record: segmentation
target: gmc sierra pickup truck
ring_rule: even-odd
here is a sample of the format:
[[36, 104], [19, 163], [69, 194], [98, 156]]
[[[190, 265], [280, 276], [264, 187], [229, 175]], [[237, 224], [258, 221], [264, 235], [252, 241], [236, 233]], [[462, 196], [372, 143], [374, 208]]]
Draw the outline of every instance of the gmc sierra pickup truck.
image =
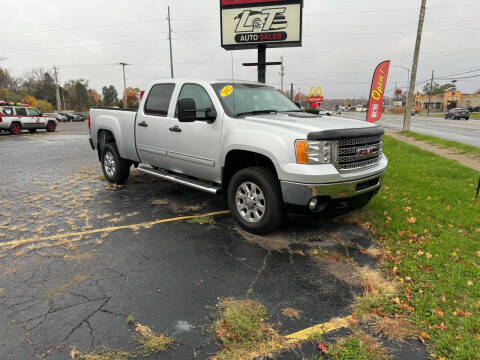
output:
[[188, 79], [169, 79], [152, 82], [141, 100], [138, 111], [106, 109], [91, 109], [89, 113], [90, 145], [97, 153], [105, 176], [110, 182], [120, 184], [127, 180], [132, 165], [144, 173], [211, 193], [225, 196], [234, 217], [240, 225], [251, 232], [265, 233], [278, 229], [286, 212], [325, 215], [337, 215], [365, 205], [379, 191], [388, 162], [382, 151], [383, 128], [366, 122], [344, 118], [309, 114], [301, 110], [277, 89], [258, 83], [231, 80], [207, 81]]

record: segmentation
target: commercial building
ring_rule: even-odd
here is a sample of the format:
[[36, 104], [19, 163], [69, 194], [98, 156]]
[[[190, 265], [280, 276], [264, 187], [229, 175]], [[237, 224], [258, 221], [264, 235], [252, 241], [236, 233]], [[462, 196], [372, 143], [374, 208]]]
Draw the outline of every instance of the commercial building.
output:
[[451, 108], [458, 107], [475, 108], [480, 106], [480, 94], [464, 94], [459, 91], [448, 91], [442, 94], [429, 96], [421, 93], [417, 93], [415, 97], [415, 107], [421, 107], [423, 111], [427, 111], [429, 102], [430, 100], [430, 111], [435, 112], [443, 112]]

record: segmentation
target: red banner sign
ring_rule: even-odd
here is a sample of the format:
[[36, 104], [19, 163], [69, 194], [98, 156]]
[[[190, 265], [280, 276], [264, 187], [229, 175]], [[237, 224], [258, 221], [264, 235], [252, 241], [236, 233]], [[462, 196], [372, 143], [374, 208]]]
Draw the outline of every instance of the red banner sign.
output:
[[378, 121], [381, 117], [382, 113], [384, 92], [385, 92], [390, 63], [390, 60], [380, 63], [376, 68], [373, 76], [368, 108], [367, 116], [366, 120], [369, 122], [374, 122]]

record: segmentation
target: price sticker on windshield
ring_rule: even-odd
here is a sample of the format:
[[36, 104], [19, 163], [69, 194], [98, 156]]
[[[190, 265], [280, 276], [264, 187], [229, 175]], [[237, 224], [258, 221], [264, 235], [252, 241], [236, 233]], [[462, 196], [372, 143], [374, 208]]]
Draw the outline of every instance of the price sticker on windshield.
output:
[[222, 97], [226, 97], [230, 95], [233, 91], [234, 89], [232, 85], [228, 85], [226, 86], [222, 89], [220, 93]]

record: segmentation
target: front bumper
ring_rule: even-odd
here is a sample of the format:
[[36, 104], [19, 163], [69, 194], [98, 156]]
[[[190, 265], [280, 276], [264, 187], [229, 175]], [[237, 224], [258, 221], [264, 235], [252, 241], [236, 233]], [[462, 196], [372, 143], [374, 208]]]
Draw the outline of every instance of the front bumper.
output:
[[379, 191], [382, 185], [385, 172], [352, 181], [335, 183], [321, 184], [307, 184], [284, 181], [281, 181], [281, 188], [284, 202], [289, 208], [307, 209], [310, 202], [313, 198], [317, 198], [319, 203], [319, 207], [309, 212], [320, 212], [326, 209], [329, 204], [337, 200], [357, 198], [369, 193], [374, 194]]

